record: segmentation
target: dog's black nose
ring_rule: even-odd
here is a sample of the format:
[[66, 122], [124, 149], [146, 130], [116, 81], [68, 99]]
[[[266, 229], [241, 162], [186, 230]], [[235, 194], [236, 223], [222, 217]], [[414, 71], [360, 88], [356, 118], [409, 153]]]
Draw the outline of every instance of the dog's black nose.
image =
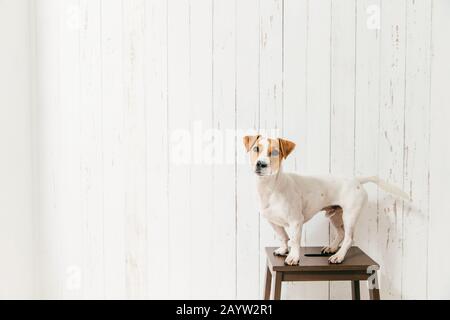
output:
[[258, 161], [256, 165], [258, 169], [262, 169], [267, 168], [268, 165], [264, 162], [260, 161]]

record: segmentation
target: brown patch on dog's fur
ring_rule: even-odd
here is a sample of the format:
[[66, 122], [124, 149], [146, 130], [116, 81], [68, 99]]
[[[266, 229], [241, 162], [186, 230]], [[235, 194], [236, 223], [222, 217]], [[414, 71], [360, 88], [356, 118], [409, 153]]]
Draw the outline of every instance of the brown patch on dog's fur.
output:
[[[248, 154], [250, 151], [250, 157], [251, 163], [253, 166], [256, 162], [259, 156], [262, 149], [262, 147], [260, 143], [259, 145], [259, 141], [261, 138], [260, 134], [256, 136], [245, 136], [243, 139], [244, 145]], [[257, 146], [259, 147], [259, 151], [257, 152], [253, 151], [253, 149]]]
[[295, 148], [296, 146], [296, 144], [290, 141], [283, 139], [279, 139], [279, 143], [282, 156], [285, 160], [288, 157]]
[[331, 206], [324, 208], [321, 210], [326, 212], [326, 217], [329, 218], [330, 218], [337, 214], [342, 214], [343, 212], [343, 211], [342, 207], [338, 206]]
[[246, 136], [243, 138], [244, 146], [246, 147], [246, 151], [249, 152], [256, 143], [261, 137], [260, 135], [256, 136]]

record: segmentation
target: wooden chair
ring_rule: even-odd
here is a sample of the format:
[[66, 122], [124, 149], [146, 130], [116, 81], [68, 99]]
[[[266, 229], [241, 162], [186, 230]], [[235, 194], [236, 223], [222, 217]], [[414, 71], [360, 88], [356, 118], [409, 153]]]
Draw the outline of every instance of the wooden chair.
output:
[[[366, 254], [359, 247], [352, 247], [348, 252], [345, 261], [341, 264], [329, 264], [328, 259], [329, 255], [325, 255], [321, 254], [321, 248], [317, 247], [306, 247], [301, 250], [302, 255], [299, 266], [287, 266], [284, 262], [286, 257], [279, 257], [274, 255], [275, 248], [266, 248], [267, 260], [267, 270], [264, 297], [265, 300], [280, 300], [281, 294], [282, 282], [305, 281], [351, 281], [352, 286], [352, 296], [353, 300], [360, 300], [360, 281], [369, 281], [369, 294], [371, 300], [380, 300], [380, 294], [378, 286], [378, 275], [379, 265]], [[272, 291], [272, 280], [274, 283], [274, 287]]]

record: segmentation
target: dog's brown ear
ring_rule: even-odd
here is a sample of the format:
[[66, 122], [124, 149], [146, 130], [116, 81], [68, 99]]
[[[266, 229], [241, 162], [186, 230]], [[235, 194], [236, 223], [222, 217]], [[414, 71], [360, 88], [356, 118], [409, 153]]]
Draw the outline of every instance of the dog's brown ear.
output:
[[260, 135], [256, 136], [245, 136], [243, 139], [244, 144], [247, 152], [249, 152], [251, 149], [253, 147], [260, 137]]
[[292, 152], [295, 149], [296, 145], [296, 144], [290, 141], [282, 139], [279, 139], [279, 141], [281, 153], [282, 158], [286, 159]]

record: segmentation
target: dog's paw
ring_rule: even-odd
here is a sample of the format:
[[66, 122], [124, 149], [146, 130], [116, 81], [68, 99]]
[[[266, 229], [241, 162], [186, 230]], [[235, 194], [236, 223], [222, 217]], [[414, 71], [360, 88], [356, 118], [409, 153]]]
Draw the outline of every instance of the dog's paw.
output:
[[338, 253], [335, 254], [329, 258], [329, 263], [334, 264], [340, 264], [344, 261], [345, 257], [345, 255], [343, 255], [338, 252]]
[[329, 246], [327, 246], [325, 247], [321, 250], [322, 255], [323, 254], [335, 254], [338, 250], [338, 248], [334, 248]]
[[290, 253], [286, 259], [285, 262], [286, 265], [292, 266], [299, 265], [300, 259], [300, 255], [296, 254], [294, 254]]
[[277, 256], [285, 256], [289, 253], [289, 249], [286, 247], [281, 247], [279, 248], [274, 251], [274, 255]]

